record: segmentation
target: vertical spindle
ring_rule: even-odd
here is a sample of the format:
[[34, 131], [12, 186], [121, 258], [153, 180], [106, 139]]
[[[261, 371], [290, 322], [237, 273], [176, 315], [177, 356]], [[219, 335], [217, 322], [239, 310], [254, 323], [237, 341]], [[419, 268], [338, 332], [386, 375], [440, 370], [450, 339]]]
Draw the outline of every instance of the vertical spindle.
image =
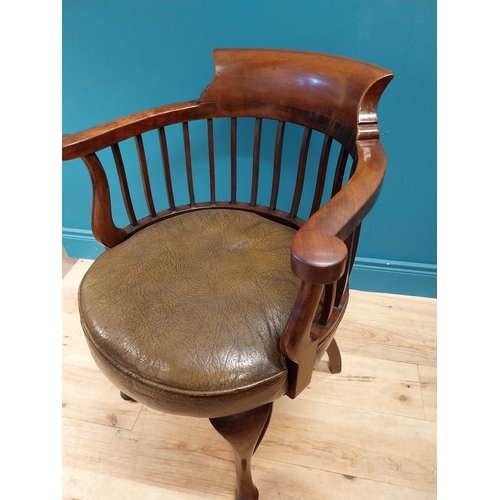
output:
[[231, 117], [231, 137], [230, 141], [231, 145], [231, 204], [236, 204], [237, 168], [237, 121], [236, 117]]
[[322, 148], [318, 169], [318, 173], [314, 197], [313, 200], [310, 215], [311, 216], [319, 209], [323, 195], [324, 188], [327, 169], [330, 152], [333, 139], [332, 137], [325, 135]]
[[120, 149], [117, 143], [111, 146], [113, 156], [119, 180], [122, 197], [129, 221], [132, 226], [136, 226], [138, 225], [131, 198], [126, 174]]
[[341, 278], [337, 281], [336, 286], [336, 290], [334, 304], [335, 308], [339, 306], [341, 299], [347, 285], [354, 261], [357, 249], [361, 225], [361, 224], [356, 227], [356, 229], [345, 239], [344, 243], [346, 244], [348, 251], [348, 258], [345, 271]]
[[346, 163], [349, 155], [347, 150], [342, 146], [338, 156], [334, 179], [332, 189], [331, 197], [338, 193], [342, 187], [343, 180], [345, 172]]
[[158, 129], [159, 140], [161, 152], [163, 168], [167, 196], [169, 204], [169, 208], [171, 211], [175, 211], [175, 201], [173, 191], [171, 173], [168, 150], [165, 129], [162, 127]]
[[296, 182], [294, 196], [290, 212], [290, 218], [292, 219], [296, 217], [300, 203], [304, 182], [307, 159], [312, 130], [312, 129], [305, 127], [304, 130], [301, 147]]
[[138, 156], [142, 180], [144, 192], [149, 214], [152, 218], [156, 218], [156, 211], [154, 205], [149, 177], [148, 169], [142, 136], [138, 134], [135, 138], [136, 147]]
[[189, 197], [191, 206], [195, 206], [195, 201], [193, 179], [192, 166], [191, 153], [189, 131], [188, 122], [183, 122], [182, 126], [183, 126], [184, 149], [185, 153], [186, 170], [188, 186]]
[[215, 172], [214, 146], [213, 123], [213, 118], [207, 119], [208, 141], [209, 166], [210, 178], [210, 200], [213, 205], [216, 200]]
[[282, 156], [284, 137], [285, 125], [285, 121], [278, 121], [277, 127], [275, 145], [274, 159], [273, 176], [271, 196], [269, 205], [270, 211], [274, 211], [276, 208], [277, 199], [279, 188], [280, 177]]
[[251, 195], [250, 206], [255, 207], [257, 198], [258, 186], [259, 173], [260, 153], [261, 139], [262, 123], [262, 118], [256, 118], [254, 132], [253, 162], [252, 177], [252, 182]]

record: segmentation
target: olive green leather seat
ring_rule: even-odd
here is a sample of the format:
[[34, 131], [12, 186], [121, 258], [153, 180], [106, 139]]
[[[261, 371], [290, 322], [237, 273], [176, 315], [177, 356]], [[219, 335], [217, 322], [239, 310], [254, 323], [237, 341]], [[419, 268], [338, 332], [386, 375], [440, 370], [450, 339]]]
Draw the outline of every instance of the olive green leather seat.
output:
[[156, 223], [102, 254], [89, 269], [80, 286], [79, 299], [82, 325], [93, 356], [100, 369], [127, 395], [160, 411], [210, 418], [243, 412], [279, 398], [287, 392], [287, 365], [279, 347], [279, 339], [296, 298], [299, 282], [290, 269], [290, 243], [296, 231], [255, 214], [239, 210], [208, 209], [189, 212]]

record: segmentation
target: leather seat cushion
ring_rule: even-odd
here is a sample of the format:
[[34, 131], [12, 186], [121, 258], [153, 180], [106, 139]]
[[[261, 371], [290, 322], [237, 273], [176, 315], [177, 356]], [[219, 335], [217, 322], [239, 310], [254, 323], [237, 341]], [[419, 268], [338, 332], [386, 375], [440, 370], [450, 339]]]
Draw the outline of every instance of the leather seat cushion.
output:
[[79, 293], [81, 322], [94, 358], [101, 369], [119, 388], [135, 399], [161, 411], [198, 416], [213, 417], [237, 413], [279, 398], [287, 391], [287, 366], [279, 347], [279, 340], [297, 294], [299, 281], [290, 270], [290, 246], [295, 230], [246, 211], [223, 209], [206, 209], [181, 214], [147, 227], [97, 258], [81, 282]]

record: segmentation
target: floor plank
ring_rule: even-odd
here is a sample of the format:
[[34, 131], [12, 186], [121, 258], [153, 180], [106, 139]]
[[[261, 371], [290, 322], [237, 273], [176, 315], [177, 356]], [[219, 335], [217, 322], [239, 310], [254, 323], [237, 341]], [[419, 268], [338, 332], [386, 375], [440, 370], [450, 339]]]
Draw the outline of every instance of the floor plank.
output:
[[433, 422], [378, 413], [319, 403], [313, 404], [300, 398], [292, 401], [284, 397], [276, 402], [272, 421], [259, 451], [263, 457], [271, 456], [278, 460], [304, 466], [314, 464], [314, 468], [364, 478], [431, 492], [436, 491], [436, 428]]
[[62, 247], [62, 278], [64, 278], [69, 271], [76, 262], [78, 259], [68, 257], [68, 256], [64, 247], [63, 245]]
[[133, 405], [119, 397], [119, 391], [97, 369], [71, 365], [66, 365], [63, 374], [63, 416], [68, 418], [105, 425], [122, 429], [132, 430], [140, 411], [140, 405]]
[[139, 481], [115, 476], [108, 473], [99, 473], [79, 467], [75, 467], [63, 466], [62, 470], [63, 476], [63, 500], [136, 500], [140, 499], [155, 500], [205, 500], [209, 498], [217, 499], [215, 496], [210, 497], [206, 495], [197, 495], [192, 492], [186, 493], [179, 491], [173, 491], [160, 486], [157, 486]]
[[342, 373], [332, 376], [328, 369], [328, 358], [326, 354], [316, 368], [313, 378], [308, 388], [301, 394], [302, 398], [313, 401], [390, 414], [424, 419], [424, 411], [417, 366], [413, 364], [390, 361], [346, 354], [342, 354]]
[[436, 366], [437, 343], [436, 338], [436, 300], [428, 298], [365, 292], [353, 290], [350, 294], [350, 298], [347, 310], [337, 332], [336, 337], [341, 353], [352, 354], [388, 360], [412, 363], [428, 366]]
[[435, 367], [419, 366], [418, 367], [420, 382], [422, 389], [422, 394], [425, 417], [428, 420], [435, 422], [437, 421], [437, 370]]
[[[200, 435], [196, 431], [190, 435], [168, 432], [171, 415], [158, 415], [156, 422], [163, 421], [161, 436], [136, 431], [132, 433], [94, 424], [65, 422], [64, 488], [65, 498], [123, 500], [140, 498], [177, 499], [233, 499], [235, 483], [231, 451], [227, 445], [209, 426], [208, 422], [201, 419], [185, 418], [182, 427], [210, 431]], [[342, 474], [337, 474], [309, 466], [302, 466], [263, 457], [260, 448], [253, 459], [253, 476], [263, 499], [278, 499], [303, 500], [331, 498], [331, 491], [344, 500], [383, 498], [389, 500], [430, 500], [435, 497], [432, 493]]]

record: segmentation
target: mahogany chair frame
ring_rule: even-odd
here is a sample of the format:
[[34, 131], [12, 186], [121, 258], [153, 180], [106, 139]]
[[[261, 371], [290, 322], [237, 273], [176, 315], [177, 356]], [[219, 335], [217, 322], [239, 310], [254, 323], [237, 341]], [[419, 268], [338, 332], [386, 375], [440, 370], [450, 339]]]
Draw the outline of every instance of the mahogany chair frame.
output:
[[[380, 191], [386, 167], [386, 157], [379, 139], [377, 108], [380, 97], [393, 76], [391, 72], [373, 65], [337, 56], [308, 52], [261, 49], [215, 49], [213, 53], [215, 68], [214, 79], [197, 100], [158, 107], [130, 115], [75, 134], [63, 135], [62, 160], [82, 158], [90, 175], [93, 190], [91, 224], [94, 237], [106, 248], [115, 247], [146, 227], [168, 218], [190, 211], [219, 208], [249, 211], [298, 230], [290, 247], [290, 268], [301, 281], [295, 304], [282, 334], [279, 347], [288, 365], [288, 396], [293, 399], [309, 384], [314, 367], [324, 352], [328, 352], [330, 372], [337, 373], [341, 370], [340, 354], [333, 336], [347, 306], [350, 274], [354, 261], [362, 221], [374, 205]], [[271, 414], [272, 402], [243, 414], [211, 418], [212, 425], [232, 444], [236, 459], [237, 499], [257, 499], [258, 492], [251, 478], [250, 459], [265, 433]], [[285, 126], [288, 122], [304, 127], [292, 203], [288, 211], [277, 207]], [[251, 194], [250, 201], [239, 201], [237, 194], [237, 123], [243, 117], [255, 119]], [[190, 123], [198, 120], [206, 120], [210, 199], [198, 200], [195, 194], [190, 139]], [[214, 144], [214, 119], [230, 119], [231, 186], [230, 199], [219, 199], [216, 190], [216, 159]], [[173, 124], [182, 124], [189, 205], [176, 206], [166, 129]], [[257, 203], [259, 190], [259, 160], [263, 120], [274, 120], [276, 124], [273, 176], [270, 200], [266, 206]], [[120, 142], [134, 138], [148, 213], [139, 219], [132, 202], [120, 147]], [[143, 134], [157, 130], [162, 160], [168, 206], [158, 209], [152, 193]], [[306, 220], [297, 216], [302, 197], [309, 144], [313, 130], [324, 135], [310, 217]], [[111, 149], [129, 224], [118, 228], [113, 219], [108, 177], [97, 153], [106, 148]], [[326, 171], [333, 141], [341, 144], [332, 187], [325, 185]], [[320, 207], [326, 189], [331, 193], [329, 201]], [[352, 162], [351, 172], [345, 173], [349, 158]]]

